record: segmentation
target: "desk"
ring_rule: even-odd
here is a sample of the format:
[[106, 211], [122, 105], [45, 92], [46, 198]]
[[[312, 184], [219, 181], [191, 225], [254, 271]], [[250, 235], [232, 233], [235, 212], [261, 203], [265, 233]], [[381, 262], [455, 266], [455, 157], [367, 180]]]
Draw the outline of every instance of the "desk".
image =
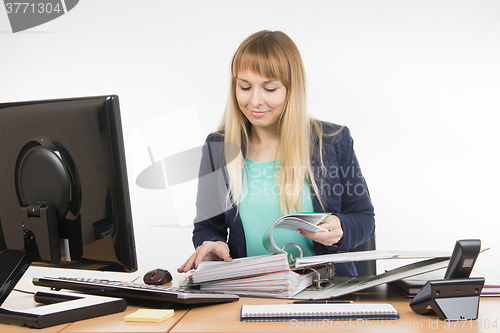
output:
[[161, 323], [151, 323], [129, 322], [124, 321], [125, 316], [138, 310], [139, 308], [135, 306], [130, 306], [123, 312], [66, 324], [59, 325], [42, 329], [33, 329], [12, 325], [0, 324], [0, 331], [3, 333], [25, 333], [29, 332], [34, 333], [72, 333], [81, 332], [117, 333], [120, 332], [126, 333], [133, 332], [168, 332], [182, 319], [189, 309], [175, 310], [175, 316]]
[[118, 332], [170, 332], [173, 327], [188, 313], [189, 309], [175, 310], [174, 312], [174, 316], [163, 322], [159, 323], [124, 322], [124, 317], [138, 310], [139, 308], [135, 306], [130, 306], [123, 312], [110, 315], [76, 322], [63, 329], [60, 333], [93, 332], [107, 333]]
[[239, 316], [241, 304], [255, 304], [286, 303], [290, 300], [254, 298], [243, 297], [237, 302], [180, 309], [175, 309], [175, 316], [161, 323], [138, 323], [124, 322], [124, 316], [137, 310], [138, 306], [129, 306], [125, 312], [37, 330], [22, 327], [0, 324], [1, 333], [28, 332], [52, 333], [101, 332], [170, 332], [174, 333], [203, 332], [306, 332], [316, 331], [322, 332], [351, 329], [361, 332], [369, 331], [384, 332], [390, 331], [411, 332], [500, 332], [500, 297], [481, 297], [479, 316], [478, 321], [444, 323], [434, 315], [423, 316], [415, 314], [409, 306], [411, 300], [386, 285], [382, 285], [340, 298], [362, 303], [378, 302], [383, 303], [392, 303], [400, 314], [401, 318], [397, 320], [372, 320], [349, 324], [347, 321], [333, 321], [326, 324], [320, 321], [298, 322], [295, 325], [289, 322], [239, 322]]
[[[379, 332], [383, 331], [418, 332], [500, 332], [500, 298], [496, 297], [492, 298], [482, 297], [480, 303], [479, 321], [457, 322], [447, 323], [438, 319], [436, 315], [416, 315], [409, 306], [411, 299], [405, 297], [395, 290], [386, 285], [382, 285], [340, 298], [338, 299], [350, 299], [357, 303], [369, 303], [376, 302], [393, 304], [400, 314], [400, 320], [374, 320], [362, 321], [356, 326], [357, 322], [339, 321], [333, 321], [326, 323], [320, 321], [298, 322], [294, 323], [288, 322], [239, 322], [239, 315], [241, 304], [287, 303], [289, 300], [280, 300], [249, 298], [241, 298], [239, 302], [193, 308], [175, 325], [171, 331], [176, 333], [201, 332], [290, 332], [332, 331], [352, 329], [360, 332], [373, 331]], [[476, 326], [489, 321], [489, 330], [483, 325], [483, 329], [477, 329]], [[492, 326], [495, 321], [497, 325], [496, 329]]]

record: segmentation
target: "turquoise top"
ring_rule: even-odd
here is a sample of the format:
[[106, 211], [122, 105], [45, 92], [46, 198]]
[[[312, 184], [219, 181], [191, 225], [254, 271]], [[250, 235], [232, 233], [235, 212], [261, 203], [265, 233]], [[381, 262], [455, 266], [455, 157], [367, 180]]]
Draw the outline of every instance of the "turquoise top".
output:
[[[271, 227], [276, 220], [282, 216], [279, 200], [280, 186], [275, 183], [275, 166], [279, 167], [279, 160], [270, 162], [256, 162], [246, 158], [246, 166], [243, 178], [242, 191], [242, 195], [239, 206], [239, 212], [243, 226], [246, 243], [247, 256], [254, 256], [266, 254], [271, 254], [264, 247], [262, 243], [263, 236]], [[273, 231], [273, 238], [277, 246], [281, 248], [285, 243], [294, 243], [300, 246], [304, 256], [308, 256], [315, 255], [313, 245], [313, 241], [293, 231], [279, 228]], [[302, 202], [303, 212], [314, 212], [310, 190], [307, 182], [304, 187], [303, 200]], [[299, 250], [292, 246], [284, 249], [295, 258], [299, 256]]]

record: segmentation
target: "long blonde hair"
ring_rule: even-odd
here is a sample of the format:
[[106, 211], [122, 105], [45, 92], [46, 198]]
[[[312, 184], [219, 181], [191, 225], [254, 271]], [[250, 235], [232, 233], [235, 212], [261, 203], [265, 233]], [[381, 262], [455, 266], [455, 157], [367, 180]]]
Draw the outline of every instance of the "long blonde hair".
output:
[[[322, 136], [321, 122], [308, 117], [306, 102], [306, 80], [304, 68], [300, 53], [295, 43], [284, 32], [263, 30], [255, 33], [244, 40], [234, 54], [231, 66], [231, 82], [229, 95], [224, 116], [218, 131], [224, 134], [226, 145], [226, 156], [236, 156], [238, 152], [230, 151], [241, 147], [245, 152], [249, 142], [249, 130], [251, 125], [239, 108], [236, 98], [236, 85], [238, 74], [248, 70], [267, 78], [281, 81], [287, 90], [285, 107], [278, 128], [280, 138], [282, 155], [280, 169], [276, 174], [277, 181], [280, 186], [279, 200], [283, 214], [300, 211], [302, 207], [302, 196], [306, 178], [310, 183], [315, 193], [321, 201], [317, 184], [313, 174], [311, 163], [311, 151], [312, 133], [319, 139], [319, 147], [321, 156]], [[226, 166], [229, 177], [229, 195], [231, 203], [238, 204], [242, 193], [243, 170], [245, 157], [241, 154]]]

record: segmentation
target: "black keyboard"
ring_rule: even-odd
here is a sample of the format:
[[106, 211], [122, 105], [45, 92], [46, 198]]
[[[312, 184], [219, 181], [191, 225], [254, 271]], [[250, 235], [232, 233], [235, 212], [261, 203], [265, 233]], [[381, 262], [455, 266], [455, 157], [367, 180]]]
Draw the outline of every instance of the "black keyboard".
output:
[[228, 294], [217, 292], [209, 292], [192, 289], [174, 287], [170, 287], [159, 285], [150, 285], [109, 280], [104, 279], [63, 277], [56, 278], [52, 277], [46, 277], [42, 278], [33, 278], [33, 285], [48, 287], [54, 290], [65, 289], [84, 292], [89, 294], [123, 298], [127, 300], [145, 300], [186, 304], [195, 304], [220, 303], [236, 301], [239, 299], [239, 295]]

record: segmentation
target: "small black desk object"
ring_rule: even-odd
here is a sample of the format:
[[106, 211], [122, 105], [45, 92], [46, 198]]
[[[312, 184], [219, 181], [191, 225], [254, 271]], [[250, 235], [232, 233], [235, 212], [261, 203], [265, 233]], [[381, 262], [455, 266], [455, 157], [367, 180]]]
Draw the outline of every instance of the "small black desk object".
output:
[[472, 240], [459, 240], [456, 244], [444, 279], [428, 281], [411, 302], [410, 306], [415, 313], [420, 314], [426, 313], [430, 310], [434, 311], [441, 320], [470, 320], [477, 319], [479, 308], [480, 296], [484, 283], [484, 278], [469, 278], [471, 272], [480, 251], [481, 244], [480, 240], [474, 239]]
[[[61, 324], [95, 317], [124, 311], [127, 307], [127, 303], [124, 299], [80, 294], [37, 292], [34, 296], [35, 301], [52, 304], [40, 306], [22, 311], [18, 311], [0, 308], [0, 323], [20, 325], [36, 328], [43, 328]], [[0, 307], [30, 265], [24, 259], [24, 251], [20, 250], [16, 250], [4, 249], [0, 254]]]

